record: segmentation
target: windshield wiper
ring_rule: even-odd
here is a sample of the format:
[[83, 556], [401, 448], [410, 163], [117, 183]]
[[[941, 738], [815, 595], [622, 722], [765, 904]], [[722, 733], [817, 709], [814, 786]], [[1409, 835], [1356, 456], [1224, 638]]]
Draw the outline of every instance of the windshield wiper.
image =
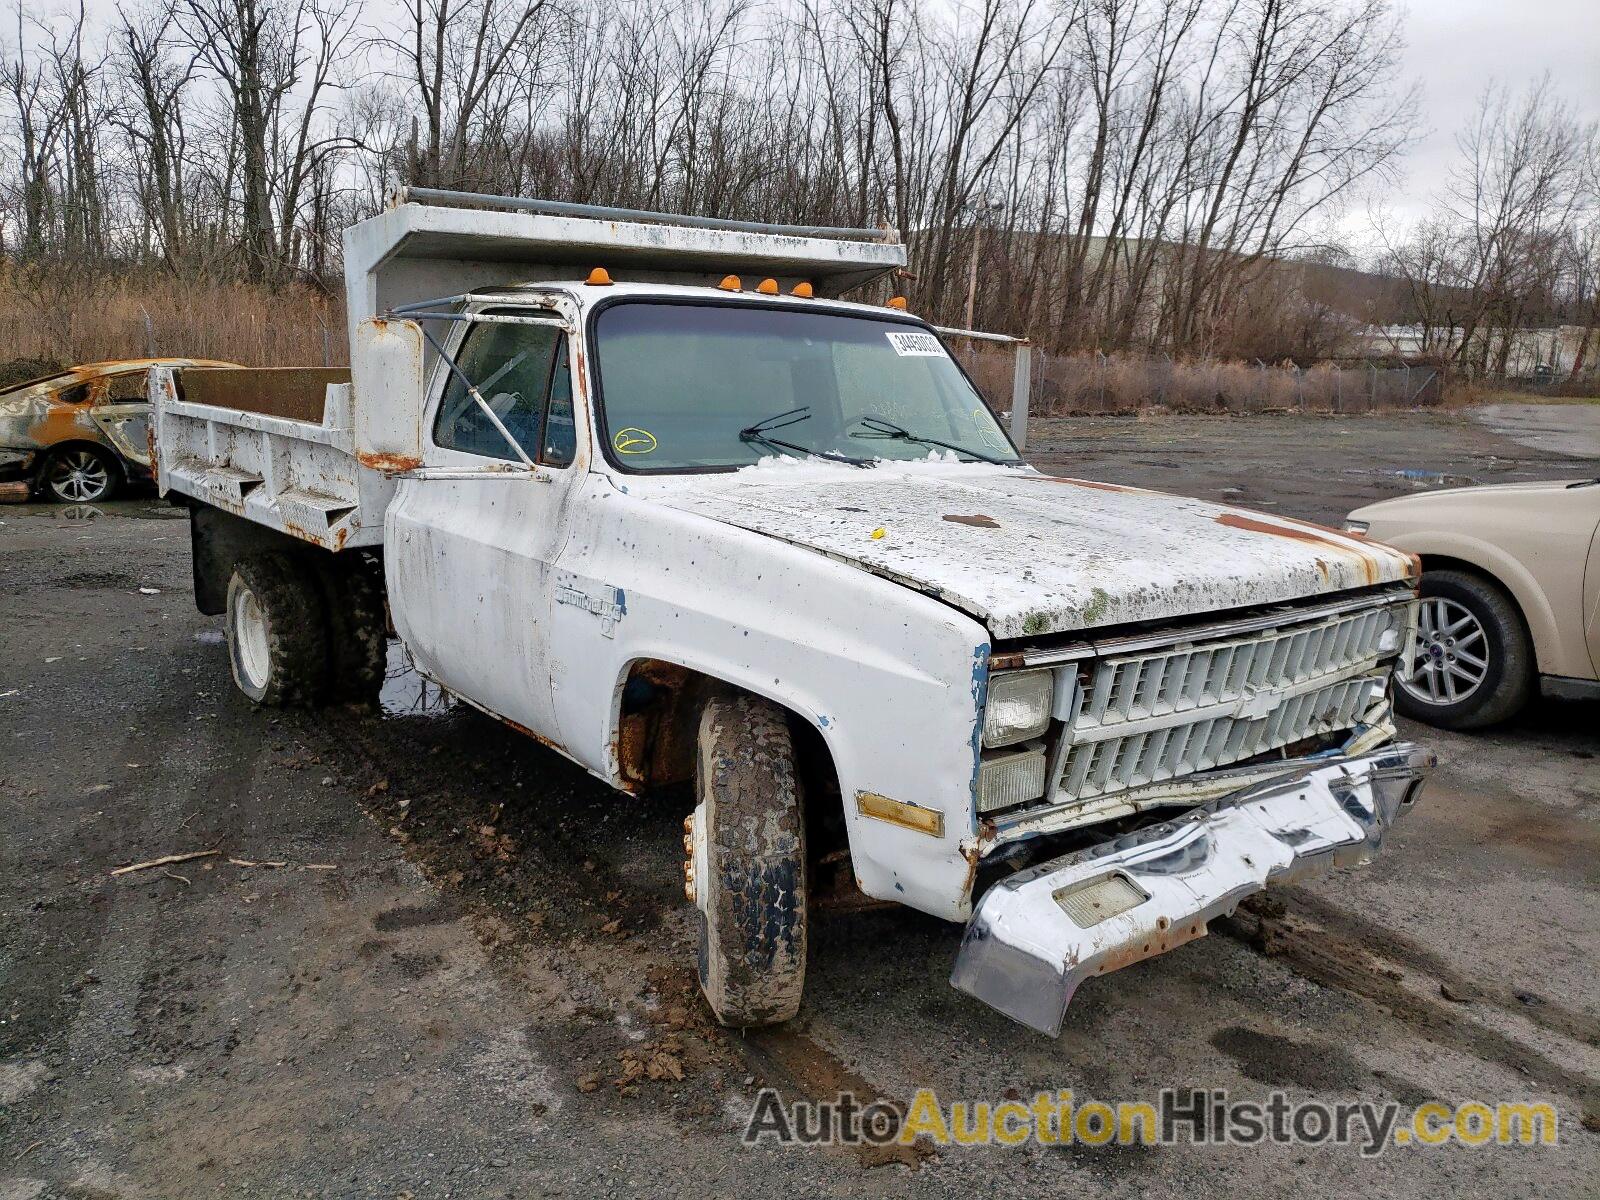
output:
[[800, 406], [762, 419], [740, 430], [738, 436], [743, 443], [759, 443], [804, 455], [861, 467], [868, 467], [873, 465], [871, 460], [819, 450], [771, 436], [770, 431], [787, 427], [809, 419], [811, 414], [808, 406]]
[[997, 458], [958, 444], [912, 433], [904, 428], [886, 420], [872, 415], [865, 415], [858, 419], [858, 424], [866, 427], [871, 432], [861, 433], [852, 433], [851, 436], [863, 438], [877, 438], [913, 442], [947, 449], [990, 464], [1011, 466], [1016, 465], [1015, 461]]

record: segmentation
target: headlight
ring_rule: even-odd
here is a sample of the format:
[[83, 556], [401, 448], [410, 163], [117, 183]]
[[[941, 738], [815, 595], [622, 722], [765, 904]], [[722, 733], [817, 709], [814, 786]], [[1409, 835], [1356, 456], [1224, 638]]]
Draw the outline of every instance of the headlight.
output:
[[1343, 529], [1345, 533], [1364, 537], [1370, 529], [1370, 522], [1346, 518]]
[[1050, 721], [1054, 672], [1047, 669], [998, 674], [990, 677], [984, 717], [983, 743], [989, 747], [1006, 746], [1044, 733]]

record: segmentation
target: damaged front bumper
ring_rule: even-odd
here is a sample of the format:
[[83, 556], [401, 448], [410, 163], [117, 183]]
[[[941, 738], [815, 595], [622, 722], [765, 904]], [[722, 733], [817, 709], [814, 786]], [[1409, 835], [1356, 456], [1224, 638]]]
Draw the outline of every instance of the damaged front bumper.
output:
[[1170, 820], [1028, 869], [999, 882], [985, 894], [967, 927], [951, 984], [1036, 1030], [1055, 1037], [1072, 996], [1084, 979], [1109, 972], [1203, 936], [1211, 919], [1231, 914], [1243, 898], [1268, 886], [1334, 866], [1363, 865], [1372, 859], [1391, 823], [1415, 801], [1435, 756], [1411, 744], [1395, 744], [1369, 754], [1314, 760], [1293, 773], [1227, 795]]

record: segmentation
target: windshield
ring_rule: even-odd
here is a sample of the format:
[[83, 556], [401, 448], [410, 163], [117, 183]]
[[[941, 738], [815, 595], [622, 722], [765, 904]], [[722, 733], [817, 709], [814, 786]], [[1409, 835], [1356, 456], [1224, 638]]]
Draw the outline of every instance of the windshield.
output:
[[917, 326], [894, 320], [754, 305], [622, 302], [603, 309], [595, 321], [601, 401], [612, 460], [629, 470], [664, 471], [740, 467], [769, 456], [840, 458], [868, 464], [876, 458], [907, 460], [954, 453], [965, 460], [1020, 461], [984, 402], [934, 336]]

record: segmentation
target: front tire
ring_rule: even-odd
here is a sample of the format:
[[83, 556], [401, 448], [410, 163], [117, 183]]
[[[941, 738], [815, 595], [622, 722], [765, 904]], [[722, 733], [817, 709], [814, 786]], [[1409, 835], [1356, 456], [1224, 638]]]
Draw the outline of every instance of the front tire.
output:
[[283, 554], [264, 554], [237, 561], [227, 591], [227, 641], [235, 684], [252, 702], [263, 706], [314, 705], [322, 699], [329, 673], [325, 607], [315, 574]]
[[721, 1025], [743, 1028], [779, 1024], [797, 1015], [803, 991], [807, 948], [807, 889], [804, 830], [793, 740], [784, 711], [769, 702], [746, 694], [713, 697], [705, 706], [699, 728], [696, 779], [697, 807], [685, 824], [689, 854], [688, 887], [700, 917], [699, 981], [708, 1004]]
[[1481, 575], [1454, 569], [1425, 570], [1421, 582], [1417, 643], [1412, 672], [1397, 675], [1396, 704], [1401, 714], [1442, 728], [1466, 730], [1486, 727], [1510, 719], [1526, 704], [1533, 691], [1537, 673], [1531, 639], [1516, 603], [1499, 585]]

